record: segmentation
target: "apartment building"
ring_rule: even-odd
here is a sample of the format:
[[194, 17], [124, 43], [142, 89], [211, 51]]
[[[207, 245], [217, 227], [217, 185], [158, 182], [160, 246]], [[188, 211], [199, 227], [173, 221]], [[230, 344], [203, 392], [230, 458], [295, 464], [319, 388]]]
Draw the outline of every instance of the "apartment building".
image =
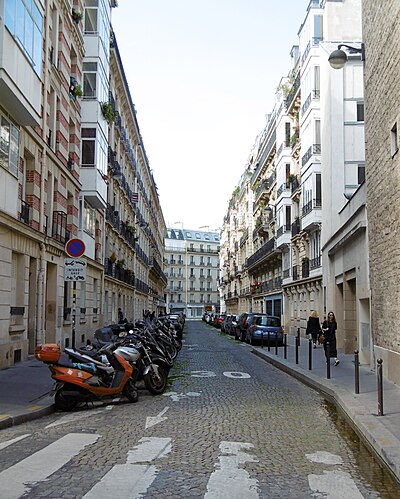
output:
[[165, 311], [164, 291], [167, 281], [163, 269], [165, 223], [154, 178], [149, 165], [134, 106], [125, 75], [114, 32], [112, 38], [110, 58], [110, 89], [108, 107], [103, 105], [104, 114], [110, 113], [108, 143], [108, 193], [106, 213], [105, 243], [104, 317], [106, 322], [117, 321], [117, 308], [122, 308], [127, 319], [134, 322], [142, 317], [143, 311], [148, 310], [158, 312]]
[[[110, 117], [104, 104], [109, 104], [110, 66], [110, 10], [117, 5], [115, 0], [37, 0], [27, 1], [7, 0], [0, 3], [0, 59], [0, 310], [0, 369], [27, 358], [38, 343], [55, 342], [64, 346], [84, 342], [91, 337], [95, 329], [116, 318], [116, 308], [121, 305], [131, 312], [123, 297], [137, 293], [135, 317], [140, 317], [143, 308], [152, 308], [163, 303], [163, 288], [166, 282], [161, 269], [163, 250], [163, 217], [142, 142], [141, 176], [142, 188], [135, 185], [134, 192], [144, 189], [147, 196], [143, 210], [147, 223], [138, 229], [138, 237], [144, 241], [135, 249], [131, 272], [139, 272], [139, 281], [114, 278], [112, 290], [105, 278], [104, 260], [108, 253], [106, 234], [106, 209], [114, 197], [115, 178], [110, 180], [109, 142]], [[66, 242], [73, 237], [81, 239], [85, 243], [86, 280], [74, 283], [65, 280]], [[137, 256], [140, 252], [145, 267], [140, 267]], [[132, 223], [142, 220], [136, 210]], [[118, 79], [123, 74], [120, 63]]]
[[[250, 279], [251, 300], [246, 304], [248, 309], [282, 316], [286, 331], [293, 333], [299, 329], [304, 334], [308, 316], [312, 310], [317, 310], [322, 318], [329, 308], [336, 312], [339, 325], [338, 344], [347, 351], [359, 347], [363, 360], [369, 361], [369, 288], [365, 262], [368, 257], [367, 243], [365, 235], [364, 157], [362, 67], [359, 55], [349, 57], [351, 61], [346, 70], [336, 73], [328, 64], [329, 52], [337, 47], [337, 40], [360, 41], [361, 6], [359, 0], [336, 1], [310, 1], [299, 31], [299, 44], [291, 49], [291, 67], [287, 77], [280, 79], [275, 98], [275, 103], [262, 133], [252, 170], [251, 187], [254, 193], [252, 215], [254, 223], [252, 254], [247, 257], [246, 266]], [[230, 207], [228, 221], [237, 204]], [[235, 281], [230, 287], [239, 286]], [[222, 237], [224, 244], [229, 239]]]
[[392, 0], [385, 2], [384, 7], [378, 2], [371, 0], [363, 0], [363, 37], [365, 44], [365, 61], [366, 115], [365, 119], [366, 133], [366, 171], [368, 223], [369, 266], [371, 289], [371, 321], [372, 341], [375, 358], [383, 358], [383, 368], [385, 376], [398, 384], [400, 383], [400, 351], [399, 332], [400, 328], [399, 243], [400, 206], [398, 197], [400, 178], [399, 174], [400, 166], [399, 145], [400, 141], [399, 72], [400, 6], [399, 2]]
[[215, 232], [207, 232], [198, 230], [167, 228], [165, 242], [165, 250], [166, 274], [168, 281], [166, 292], [166, 310], [171, 313], [181, 311], [185, 313], [188, 318], [201, 318], [205, 311], [219, 312], [220, 304], [218, 287], [219, 273], [219, 260], [220, 238], [219, 234]]

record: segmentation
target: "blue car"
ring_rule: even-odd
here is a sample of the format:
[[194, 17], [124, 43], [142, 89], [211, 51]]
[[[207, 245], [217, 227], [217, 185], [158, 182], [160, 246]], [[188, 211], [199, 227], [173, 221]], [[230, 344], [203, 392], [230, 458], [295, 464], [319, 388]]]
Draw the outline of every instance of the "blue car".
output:
[[254, 314], [249, 323], [246, 333], [246, 342], [254, 345], [257, 343], [261, 343], [262, 335], [264, 345], [267, 345], [269, 336], [270, 345], [278, 344], [278, 346], [283, 346], [284, 338], [284, 333], [281, 324], [281, 318], [276, 316], [271, 316], [263, 314]]

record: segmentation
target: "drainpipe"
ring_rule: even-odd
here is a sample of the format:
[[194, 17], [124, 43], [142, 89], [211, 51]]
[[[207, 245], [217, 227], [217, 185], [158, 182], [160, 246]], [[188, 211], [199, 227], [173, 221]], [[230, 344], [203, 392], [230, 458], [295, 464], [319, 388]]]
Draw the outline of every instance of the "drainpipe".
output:
[[40, 266], [37, 279], [37, 291], [36, 314], [36, 346], [45, 342], [43, 324], [44, 326], [44, 297], [43, 295], [45, 287], [44, 285], [45, 267], [45, 244], [40, 242]]

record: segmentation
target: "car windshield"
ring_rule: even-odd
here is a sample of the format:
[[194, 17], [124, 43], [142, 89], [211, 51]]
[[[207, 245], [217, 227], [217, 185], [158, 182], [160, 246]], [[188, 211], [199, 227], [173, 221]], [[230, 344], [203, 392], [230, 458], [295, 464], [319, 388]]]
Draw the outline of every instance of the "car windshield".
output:
[[263, 316], [259, 317], [256, 317], [256, 324], [261, 326], [280, 327], [280, 319], [277, 317], [270, 317]]

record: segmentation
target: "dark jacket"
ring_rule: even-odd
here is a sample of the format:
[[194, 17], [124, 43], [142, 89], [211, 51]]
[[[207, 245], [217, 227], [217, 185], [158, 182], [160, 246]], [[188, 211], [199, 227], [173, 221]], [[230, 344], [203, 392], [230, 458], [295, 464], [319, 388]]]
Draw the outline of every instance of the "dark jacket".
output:
[[315, 335], [319, 335], [321, 333], [321, 329], [320, 322], [318, 317], [311, 317], [311, 315], [308, 319], [306, 331], [307, 334]]
[[323, 331], [323, 335], [325, 336], [326, 340], [324, 344], [325, 355], [326, 353], [327, 355], [327, 347], [326, 342], [329, 342], [330, 350], [330, 357], [337, 357], [336, 337], [337, 323], [336, 321], [332, 321], [330, 322], [326, 320], [325, 320], [322, 325], [322, 329], [327, 329], [327, 331]]

